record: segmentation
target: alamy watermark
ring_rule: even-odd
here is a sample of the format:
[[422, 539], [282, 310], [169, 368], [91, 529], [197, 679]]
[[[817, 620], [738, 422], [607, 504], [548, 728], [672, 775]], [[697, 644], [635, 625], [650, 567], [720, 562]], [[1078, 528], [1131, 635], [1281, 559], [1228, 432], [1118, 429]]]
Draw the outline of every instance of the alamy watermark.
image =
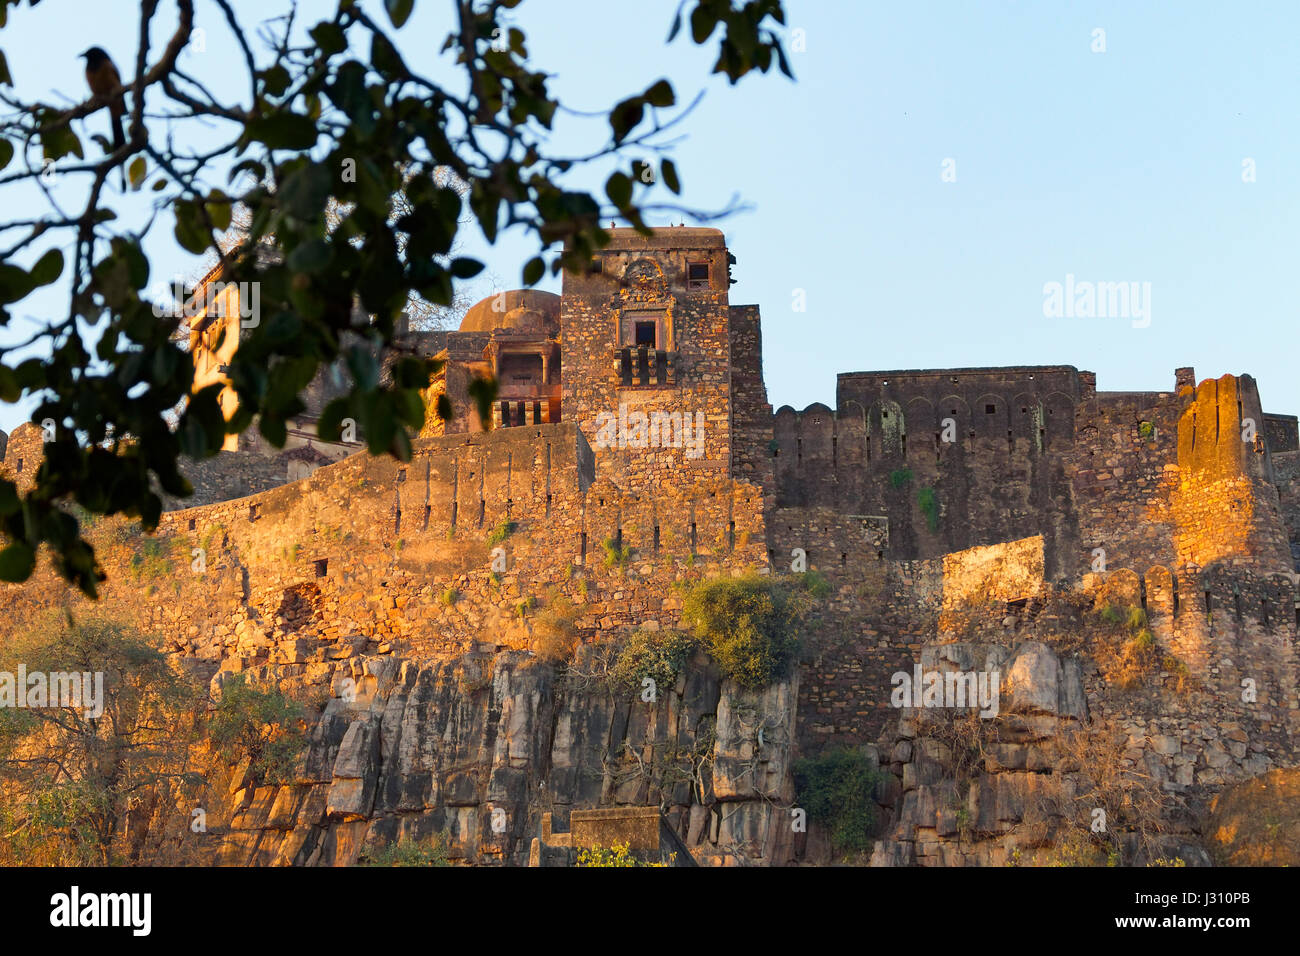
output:
[[1114, 318], [1131, 319], [1133, 328], [1147, 328], [1151, 322], [1151, 285], [1150, 281], [1108, 282], [1076, 281], [1073, 274], [1067, 274], [1064, 283], [1050, 281], [1043, 285], [1043, 315], [1048, 318]]
[[657, 410], [647, 413], [638, 409], [629, 411], [627, 405], [620, 403], [617, 414], [605, 410], [596, 416], [597, 432], [595, 441], [598, 448], [684, 448], [686, 457], [692, 459], [701, 457], [704, 452], [705, 417], [702, 411], [695, 411], [693, 422], [691, 412], [672, 411], [668, 412]]
[[[234, 288], [241, 328], [256, 328], [260, 323], [260, 282], [210, 282], [189, 296], [183, 281], [178, 277], [170, 288], [162, 284], [150, 292], [154, 299], [153, 310], [154, 317], [192, 318], [202, 315], [212, 315], [224, 318], [226, 313], [226, 292]], [[175, 305], [169, 308], [160, 301], [166, 297], [169, 292]]]
[[25, 665], [20, 664], [17, 673], [0, 671], [0, 707], [39, 709], [51, 707], [81, 708], [85, 717], [91, 719], [101, 717], [104, 707], [103, 672], [28, 672]]
[[890, 678], [894, 688], [891, 694], [891, 705], [896, 708], [912, 707], [919, 708], [962, 708], [979, 707], [979, 717], [986, 718], [996, 717], [999, 711], [1000, 689], [1000, 676], [998, 671], [927, 671], [918, 663], [911, 674], [904, 671], [895, 672]]

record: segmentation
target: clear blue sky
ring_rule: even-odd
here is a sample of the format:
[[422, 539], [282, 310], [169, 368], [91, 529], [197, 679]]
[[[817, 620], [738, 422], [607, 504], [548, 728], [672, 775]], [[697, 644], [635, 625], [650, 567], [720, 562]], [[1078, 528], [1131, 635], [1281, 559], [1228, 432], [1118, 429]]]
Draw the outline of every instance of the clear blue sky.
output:
[[[738, 261], [731, 301], [762, 306], [766, 379], [773, 406], [833, 402], [836, 372], [873, 369], [1062, 363], [1096, 371], [1102, 390], [1171, 389], [1175, 366], [1194, 365], [1200, 378], [1247, 371], [1257, 377], [1267, 411], [1300, 412], [1300, 381], [1295, 374], [1297, 223], [1300, 219], [1300, 4], [1277, 3], [862, 2], [789, 0], [788, 24], [804, 31], [806, 50], [789, 54], [797, 81], [775, 75], [746, 77], [737, 88], [706, 74], [712, 58], [683, 37], [664, 46], [676, 1], [528, 0], [512, 15], [529, 37], [532, 64], [554, 72], [553, 89], [566, 104], [596, 111], [666, 75], [683, 101], [707, 91], [673, 153], [691, 206], [718, 209], [735, 193], [754, 208], [720, 224]], [[120, 64], [134, 59], [134, 22], [111, 23], [103, 0], [74, 0], [12, 13], [0, 41], [23, 94], [83, 96], [78, 53], [93, 42], [106, 46]], [[1078, 281], [1151, 283], [1151, 325], [1140, 329], [1124, 318], [1045, 318], [1042, 287], [1069, 274]], [[451, 5], [447, 0], [416, 0], [416, 15], [399, 35], [404, 56], [434, 75]], [[210, 5], [200, 2], [200, 25], [208, 24], [207, 53], [187, 53], [187, 68], [216, 87], [237, 92], [220, 74], [236, 50]], [[194, 263], [171, 242], [169, 215], [150, 246], [162, 275], [194, 273]], [[510, 237], [483, 256], [511, 288], [530, 250]], [[570, 120], [559, 125], [557, 145], [571, 152], [600, 145], [603, 122]], [[254, 19], [278, 11], [280, 0], [236, 0], [236, 9]], [[10, 429], [23, 413], [0, 405], [0, 427]], [[4, 196], [10, 215], [34, 210], [18, 196]], [[791, 308], [795, 289], [806, 290], [807, 312]], [[1257, 182], [1242, 182], [1242, 162], [1255, 162]], [[955, 160], [956, 182], [942, 181], [944, 160]], [[1096, 28], [1105, 30], [1105, 53], [1092, 53]], [[329, 4], [307, 1], [304, 16]], [[597, 188], [607, 169], [585, 180]]]

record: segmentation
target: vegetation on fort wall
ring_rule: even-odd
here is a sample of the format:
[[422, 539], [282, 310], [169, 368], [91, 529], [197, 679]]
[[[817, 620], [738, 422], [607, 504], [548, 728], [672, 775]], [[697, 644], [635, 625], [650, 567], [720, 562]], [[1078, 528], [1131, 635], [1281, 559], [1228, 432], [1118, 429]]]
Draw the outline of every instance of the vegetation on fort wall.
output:
[[797, 805], [807, 811], [809, 819], [825, 827], [835, 851], [847, 854], [866, 851], [871, 848], [877, 816], [873, 794], [882, 774], [870, 758], [862, 751], [850, 749], [833, 749], [815, 758], [807, 758], [797, 761], [793, 768]]
[[505, 541], [517, 528], [517, 524], [512, 521], [506, 520], [503, 521], [489, 533], [486, 542], [489, 547], [494, 547]]
[[605, 552], [604, 565], [607, 569], [618, 568], [625, 569], [630, 560], [631, 554], [630, 546], [617, 544], [614, 539], [608, 537], [603, 540], [602, 545]]
[[813, 600], [821, 594], [824, 580], [815, 575], [800, 575], [790, 580], [752, 573], [739, 578], [715, 578], [698, 583], [688, 591], [683, 607], [682, 620], [693, 636], [718, 664], [724, 676], [747, 688], [760, 688], [785, 677], [800, 650], [799, 630]]
[[939, 506], [935, 489], [928, 487], [918, 489], [917, 496], [917, 504], [925, 518], [929, 529], [932, 533], [938, 530], [939, 522]]
[[1125, 690], [1134, 690], [1149, 683], [1153, 676], [1163, 671], [1173, 675], [1176, 680], [1175, 690], [1181, 694], [1190, 689], [1193, 680], [1185, 662], [1176, 656], [1162, 650], [1149, 626], [1146, 612], [1139, 607], [1130, 607], [1124, 612], [1106, 603], [1097, 610], [1096, 619], [1110, 631], [1111, 640], [1095, 645], [1098, 662], [1106, 679]]

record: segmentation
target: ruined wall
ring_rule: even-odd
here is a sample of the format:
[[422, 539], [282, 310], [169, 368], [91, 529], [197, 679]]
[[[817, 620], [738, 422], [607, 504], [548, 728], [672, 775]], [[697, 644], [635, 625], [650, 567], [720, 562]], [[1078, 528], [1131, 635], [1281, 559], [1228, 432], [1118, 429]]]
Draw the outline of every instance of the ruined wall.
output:
[[1292, 556], [1294, 569], [1300, 572], [1300, 452], [1273, 453], [1272, 460], [1282, 518], [1287, 530], [1290, 550]]
[[759, 484], [774, 501], [773, 418], [764, 383], [760, 316], [758, 306], [730, 306], [730, 334], [732, 437], [732, 476]]
[[912, 559], [1043, 533], [1046, 537], [1049, 572], [1055, 576], [1075, 534], [1072, 497], [1063, 462], [1074, 440], [1076, 406], [1087, 393], [1088, 375], [1067, 367], [852, 373], [839, 376], [837, 411], [815, 404], [801, 413], [785, 407], [776, 414], [774, 459], [778, 506], [827, 506], [844, 513], [887, 516], [892, 557]]

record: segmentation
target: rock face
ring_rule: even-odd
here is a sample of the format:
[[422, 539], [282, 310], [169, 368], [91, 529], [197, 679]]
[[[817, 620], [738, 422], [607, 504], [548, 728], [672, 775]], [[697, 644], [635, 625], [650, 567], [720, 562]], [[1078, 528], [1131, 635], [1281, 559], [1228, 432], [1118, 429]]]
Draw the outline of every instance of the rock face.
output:
[[[1112, 767], [1105, 749], [1092, 750], [1082, 667], [1040, 641], [1025, 641], [1012, 648], [977, 644], [952, 644], [924, 647], [921, 656], [923, 672], [997, 674], [997, 713], [983, 718], [973, 711], [919, 707], [901, 707], [896, 727], [884, 734], [878, 749], [881, 765], [898, 780], [898, 787], [881, 789], [879, 798], [888, 811], [888, 824], [872, 855], [871, 865], [1001, 865], [1032, 861], [1034, 851], [1068, 844], [1071, 834], [1089, 833], [1114, 798], [1106, 786], [1111, 773], [1123, 776], [1119, 761]], [[1168, 852], [1194, 862], [1204, 862], [1204, 853], [1175, 840]]]
[[657, 703], [644, 703], [632, 694], [613, 695], [602, 682], [583, 686], [525, 652], [506, 651], [426, 666], [389, 657], [356, 659], [352, 667], [352, 700], [332, 698], [319, 718], [291, 785], [259, 788], [235, 779], [235, 812], [219, 853], [225, 865], [348, 865], [366, 850], [400, 838], [425, 839], [442, 830], [450, 841], [450, 857], [469, 862], [527, 865], [531, 840], [539, 833], [542, 813], [550, 813], [564, 829], [572, 808], [657, 806], [694, 857], [703, 863], [784, 862], [793, 855], [787, 820], [771, 803], [791, 801], [790, 767], [797, 679], [751, 693], [723, 680], [700, 657]]

